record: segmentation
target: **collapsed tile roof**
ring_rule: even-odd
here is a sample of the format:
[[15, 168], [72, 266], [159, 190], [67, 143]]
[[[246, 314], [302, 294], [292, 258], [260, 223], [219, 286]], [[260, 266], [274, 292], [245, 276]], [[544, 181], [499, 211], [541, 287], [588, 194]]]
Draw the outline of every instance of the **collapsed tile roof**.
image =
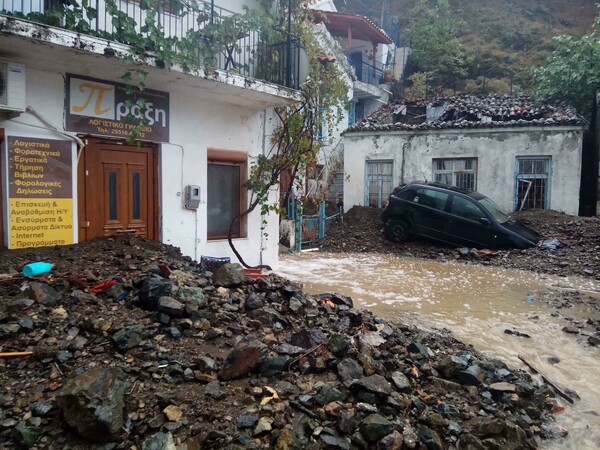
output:
[[345, 133], [372, 131], [413, 131], [447, 129], [495, 128], [543, 126], [572, 126], [583, 125], [583, 120], [570, 108], [546, 104], [537, 106], [529, 97], [494, 96], [478, 97], [465, 95], [456, 97], [442, 98], [431, 101], [400, 101], [386, 104], [361, 121], [354, 124]]

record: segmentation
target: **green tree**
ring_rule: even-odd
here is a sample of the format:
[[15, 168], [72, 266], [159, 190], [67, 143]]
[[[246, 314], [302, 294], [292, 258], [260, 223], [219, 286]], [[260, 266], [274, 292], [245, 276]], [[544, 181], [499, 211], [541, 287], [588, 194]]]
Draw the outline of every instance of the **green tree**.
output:
[[595, 20], [593, 29], [590, 34], [579, 37], [564, 35], [558, 36], [553, 39], [555, 49], [549, 57], [545, 66], [533, 69], [532, 90], [531, 94], [537, 101], [563, 101], [577, 109], [579, 113], [586, 117], [590, 116], [595, 96], [595, 91], [600, 88], [600, 12]]
[[437, 85], [443, 85], [457, 77], [466, 77], [466, 57], [464, 49], [457, 36], [457, 20], [452, 13], [449, 6], [448, 0], [418, 0], [411, 12], [411, 23], [409, 32], [412, 43], [411, 59], [416, 71], [426, 72], [431, 76], [435, 75]]
[[426, 97], [427, 89], [427, 74], [423, 72], [415, 72], [409, 77], [409, 81], [413, 84], [404, 90], [404, 97], [408, 100], [417, 100], [422, 99]]

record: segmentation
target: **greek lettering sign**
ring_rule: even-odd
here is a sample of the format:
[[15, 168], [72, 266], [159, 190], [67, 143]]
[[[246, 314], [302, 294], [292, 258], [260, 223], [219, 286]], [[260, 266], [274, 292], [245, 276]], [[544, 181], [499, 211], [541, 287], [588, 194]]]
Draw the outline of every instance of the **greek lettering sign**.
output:
[[66, 130], [105, 136], [126, 138], [132, 134], [135, 126], [141, 124], [141, 131], [138, 136], [140, 140], [159, 142], [169, 142], [169, 93], [147, 89], [142, 92], [138, 91], [129, 94], [126, 89], [131, 87], [123, 84], [67, 74], [66, 105]]
[[70, 141], [7, 136], [8, 160], [10, 249], [69, 244], [73, 243], [72, 161], [72, 147]]

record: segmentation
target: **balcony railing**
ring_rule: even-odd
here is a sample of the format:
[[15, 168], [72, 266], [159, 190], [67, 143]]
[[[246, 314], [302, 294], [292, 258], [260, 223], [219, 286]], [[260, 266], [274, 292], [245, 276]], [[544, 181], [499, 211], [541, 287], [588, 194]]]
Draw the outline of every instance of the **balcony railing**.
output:
[[[300, 89], [300, 59], [301, 47], [296, 41], [285, 35], [275, 42], [269, 42], [259, 30], [241, 26], [244, 19], [242, 15], [207, 2], [198, 1], [194, 7], [186, 0], [157, 0], [150, 17], [148, 7], [140, 7], [140, 0], [89, 0], [86, 5], [80, 0], [0, 0], [0, 14], [24, 19], [126, 44], [132, 44], [132, 33], [145, 38], [151, 37], [151, 29], [160, 30], [161, 38], [171, 46], [173, 51], [196, 52], [198, 66], [220, 69], [263, 80], [294, 89]], [[210, 56], [200, 50], [201, 46], [195, 45], [200, 39], [204, 42], [203, 48], [211, 47]], [[146, 46], [149, 52], [153, 51], [153, 39], [148, 39]], [[234, 33], [218, 33], [220, 27], [227, 30], [241, 30]], [[150, 19], [152, 26], [147, 25]]]
[[381, 64], [377, 63], [375, 67], [371, 64], [363, 62], [352, 61], [349, 57], [348, 61], [350, 65], [354, 68], [356, 74], [357, 80], [368, 84], [377, 86], [382, 82], [383, 78], [383, 73], [384, 69]]

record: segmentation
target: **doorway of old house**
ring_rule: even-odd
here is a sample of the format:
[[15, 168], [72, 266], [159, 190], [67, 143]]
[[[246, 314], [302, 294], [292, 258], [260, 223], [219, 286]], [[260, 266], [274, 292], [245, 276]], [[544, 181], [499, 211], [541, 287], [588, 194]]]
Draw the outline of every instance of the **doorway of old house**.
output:
[[134, 235], [154, 239], [158, 239], [158, 223], [157, 146], [145, 144], [139, 147], [135, 145], [126, 145], [118, 142], [99, 139], [89, 139], [78, 164], [78, 181], [79, 241], [105, 236]]

